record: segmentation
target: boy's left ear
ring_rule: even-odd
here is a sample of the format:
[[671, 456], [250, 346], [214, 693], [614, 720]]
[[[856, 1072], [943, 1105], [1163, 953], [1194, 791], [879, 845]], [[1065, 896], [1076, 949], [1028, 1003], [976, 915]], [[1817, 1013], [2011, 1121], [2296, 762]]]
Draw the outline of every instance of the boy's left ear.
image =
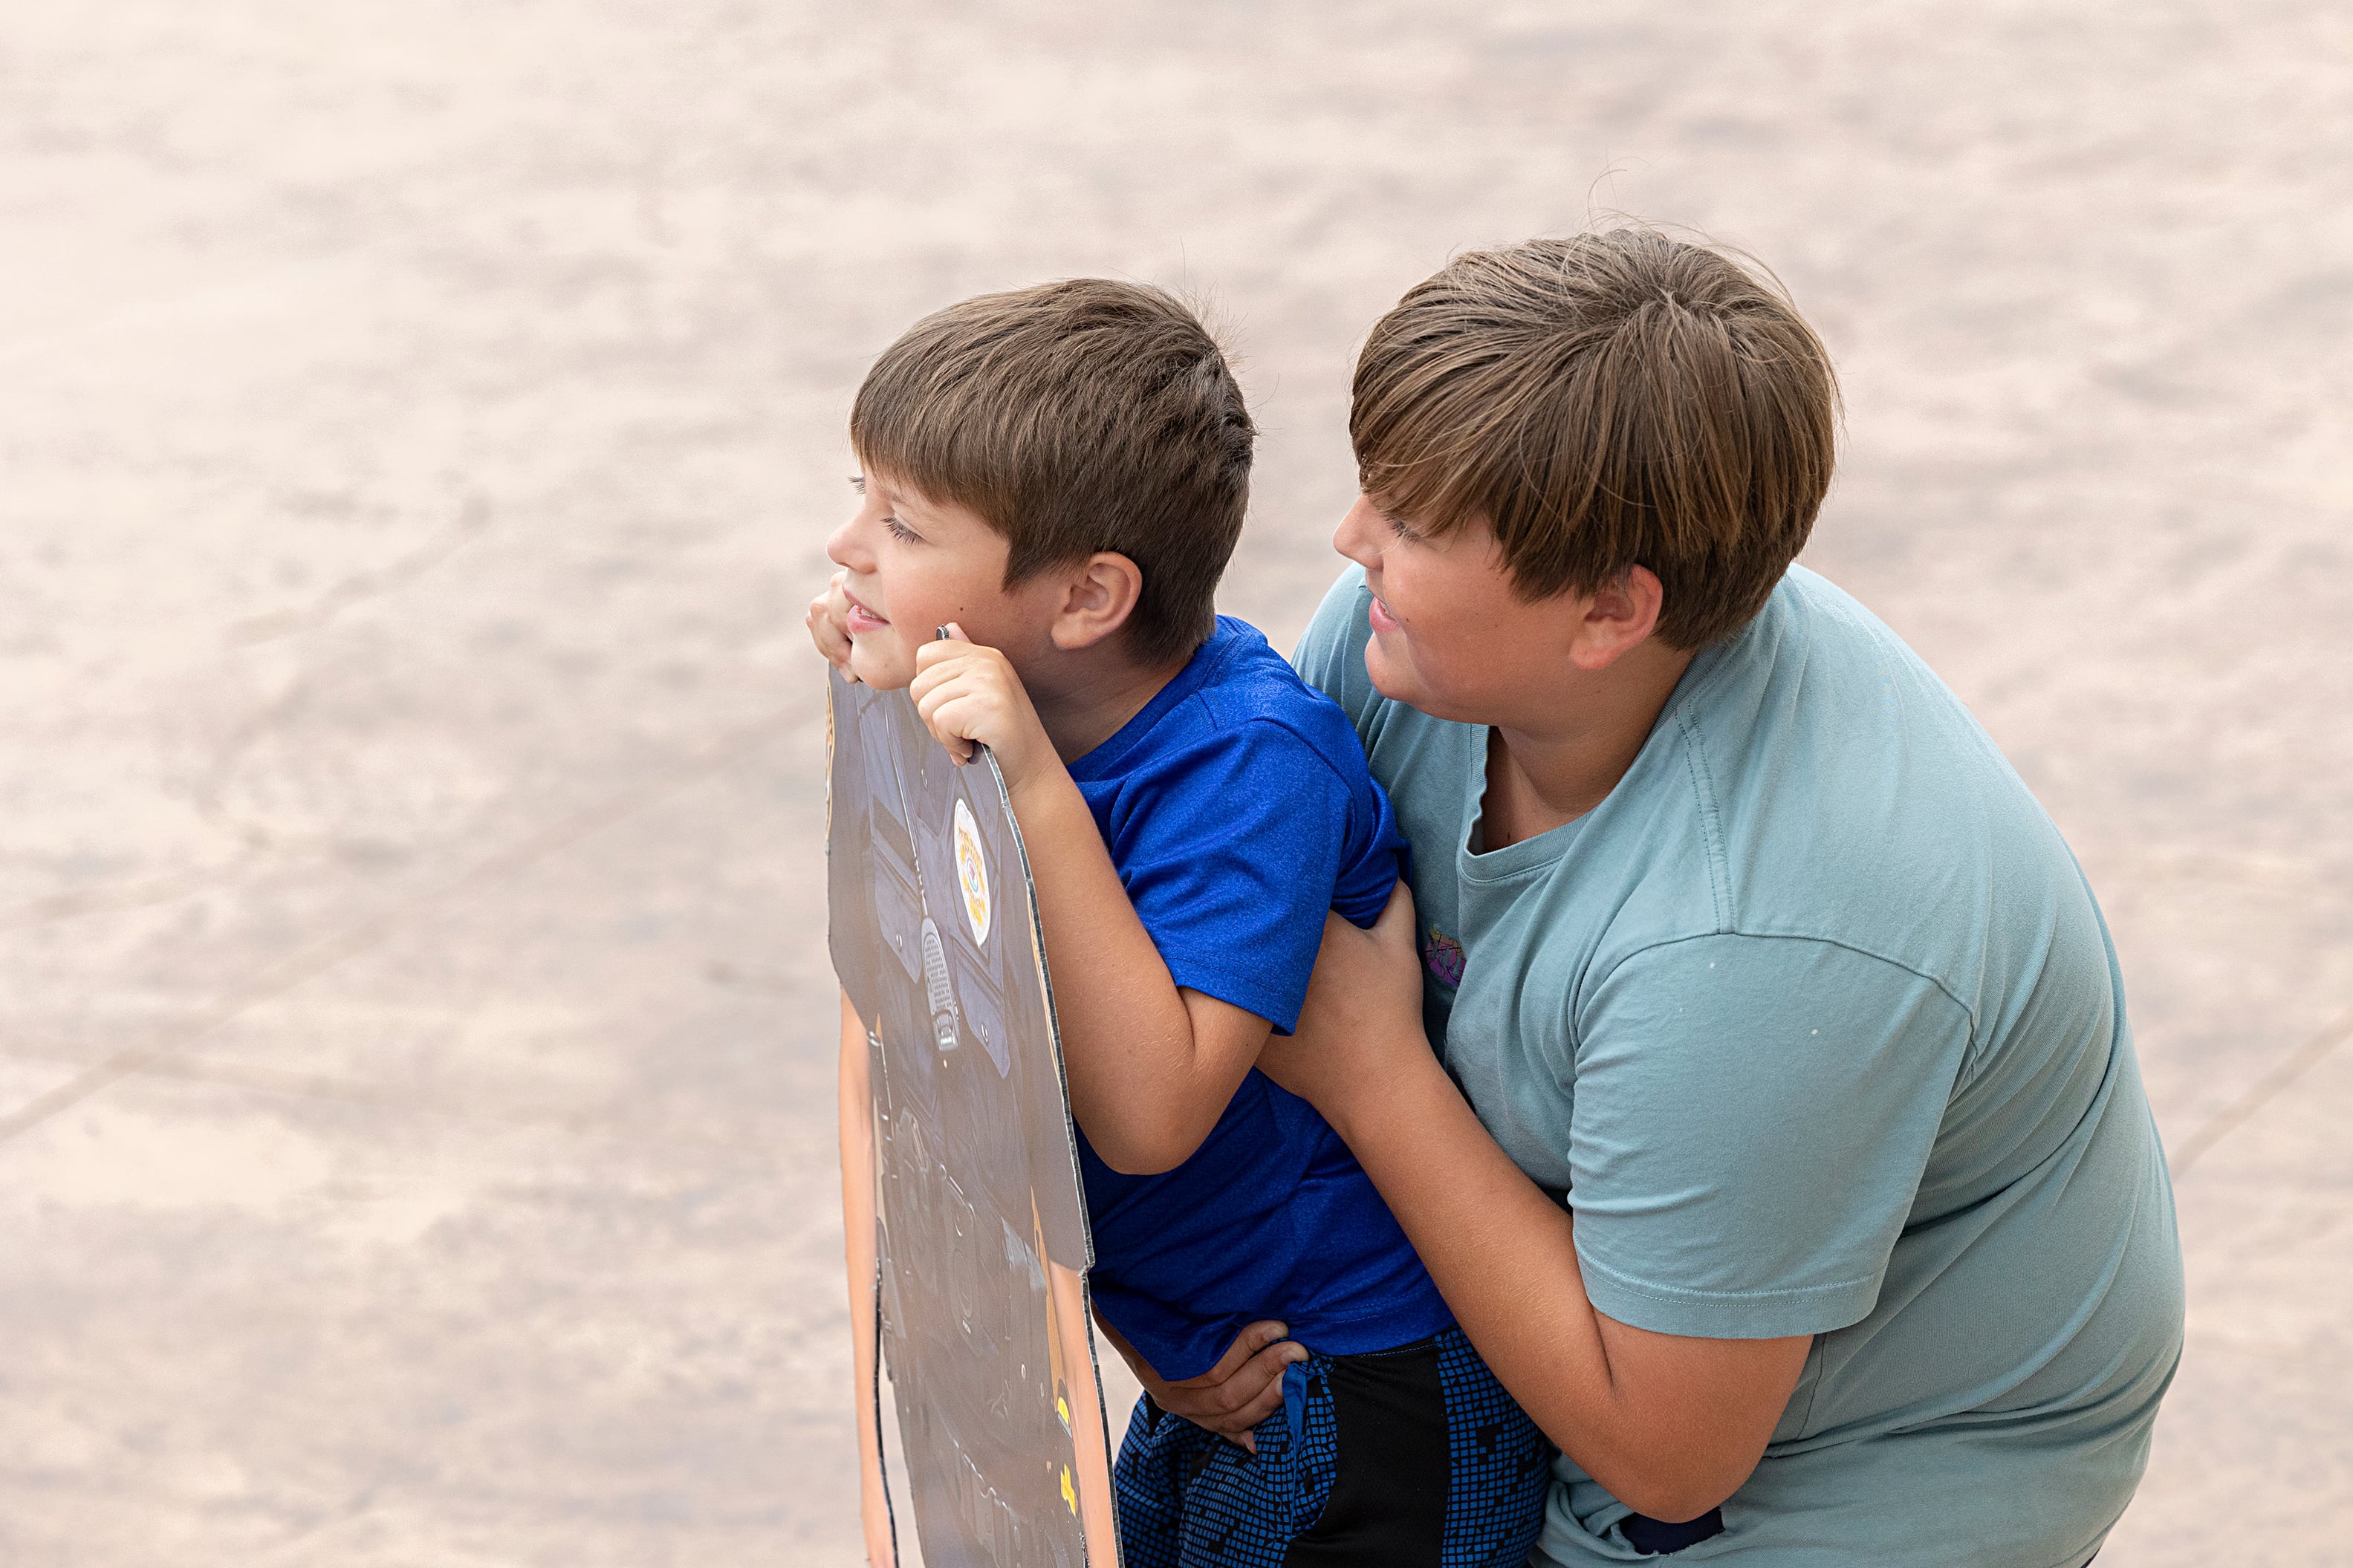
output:
[[1142, 572], [1130, 558], [1117, 552], [1099, 552], [1071, 568], [1067, 576], [1062, 605], [1049, 631], [1056, 648], [1073, 652], [1092, 647], [1117, 633], [1133, 613], [1142, 591]]
[[1590, 671], [1605, 668], [1651, 636], [1662, 607], [1663, 591], [1658, 578], [1649, 568], [1637, 564], [1626, 568], [1582, 601], [1577, 623], [1571, 632], [1570, 658], [1577, 667]]

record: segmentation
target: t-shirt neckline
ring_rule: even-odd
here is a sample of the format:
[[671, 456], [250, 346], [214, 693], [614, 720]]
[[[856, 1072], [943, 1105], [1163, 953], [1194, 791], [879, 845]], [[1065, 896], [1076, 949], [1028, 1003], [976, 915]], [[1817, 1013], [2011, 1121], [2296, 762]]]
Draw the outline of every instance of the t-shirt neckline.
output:
[[1504, 881], [1556, 865], [1567, 853], [1599, 805], [1567, 822], [1494, 850], [1474, 851], [1471, 842], [1483, 826], [1487, 759], [1493, 744], [1492, 726], [1473, 726], [1476, 740], [1474, 749], [1475, 765], [1468, 771], [1462, 835], [1455, 848], [1459, 874], [1464, 880], [1485, 883]]
[[[1491, 726], [1474, 726], [1473, 766], [1468, 770], [1462, 836], [1455, 849], [1459, 873], [1464, 880], [1486, 883], [1501, 882], [1556, 865], [1567, 854], [1584, 826], [1617, 795], [1616, 786], [1590, 809], [1567, 822], [1497, 850], [1473, 851], [1471, 840], [1482, 826], [1487, 759], [1493, 742]], [[1762, 612], [1731, 634], [1698, 649], [1675, 684], [1627, 773], [1637, 771], [1663, 734], [1679, 724], [1682, 710], [1728, 661], [1731, 649], [1749, 638], [1766, 612]]]

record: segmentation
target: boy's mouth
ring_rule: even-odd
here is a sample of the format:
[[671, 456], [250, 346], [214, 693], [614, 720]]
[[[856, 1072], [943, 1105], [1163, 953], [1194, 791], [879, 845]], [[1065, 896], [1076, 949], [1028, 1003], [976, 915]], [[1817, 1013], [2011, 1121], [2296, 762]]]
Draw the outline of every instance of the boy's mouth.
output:
[[1371, 596], [1367, 613], [1371, 629], [1377, 634], [1392, 633], [1401, 629], [1401, 624], [1390, 611], [1384, 601], [1377, 594]]
[[887, 619], [877, 615], [845, 589], [844, 595], [849, 605], [849, 613], [846, 618], [846, 630], [853, 637], [880, 629], [890, 625]]

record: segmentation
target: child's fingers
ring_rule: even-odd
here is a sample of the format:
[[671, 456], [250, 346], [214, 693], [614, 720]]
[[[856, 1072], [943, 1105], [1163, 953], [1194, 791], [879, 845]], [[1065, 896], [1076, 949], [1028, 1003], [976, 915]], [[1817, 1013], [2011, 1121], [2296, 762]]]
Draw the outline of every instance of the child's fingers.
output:
[[1241, 1429], [1234, 1437], [1245, 1447], [1255, 1451], [1250, 1431], [1282, 1407], [1283, 1396], [1282, 1371], [1292, 1361], [1305, 1359], [1306, 1352], [1301, 1348], [1296, 1354], [1283, 1355], [1276, 1365], [1260, 1394], [1234, 1413], [1230, 1419], [1231, 1426]]
[[[1224, 1362], [1211, 1373], [1169, 1387], [1165, 1397], [1155, 1391], [1166, 1409], [1254, 1451], [1251, 1430], [1282, 1405], [1284, 1371], [1293, 1363], [1306, 1359], [1309, 1352], [1295, 1342], [1279, 1338], [1264, 1344], [1228, 1370]], [[1235, 1350], [1247, 1349], [1248, 1340], [1239, 1340]]]
[[[949, 639], [924, 643], [918, 650], [916, 673], [909, 689], [925, 722], [960, 761], [968, 761], [977, 754], [972, 745], [957, 745], [958, 740], [993, 747], [1018, 744], [1035, 724], [1018, 679], [1001, 652], [989, 647]], [[943, 631], [960, 630], [952, 624]]]
[[1155, 1385], [1154, 1394], [1164, 1408], [1247, 1447], [1255, 1448], [1250, 1432], [1282, 1404], [1282, 1373], [1291, 1363], [1305, 1359], [1309, 1352], [1288, 1337], [1285, 1324], [1267, 1320], [1246, 1327], [1211, 1371], [1176, 1384]]
[[916, 665], [920, 672], [970, 664], [993, 662], [996, 650], [968, 642], [951, 638], [939, 638], [921, 645], [916, 651]]
[[974, 740], [959, 729], [952, 713], [944, 707], [923, 716], [928, 729], [958, 763], [968, 762], [974, 753]]
[[918, 713], [928, 728], [959, 763], [969, 762], [975, 754], [975, 742], [980, 739], [986, 715], [986, 702], [967, 687], [949, 679], [936, 682], [917, 698]]
[[1187, 1381], [1190, 1384], [1207, 1385], [1224, 1382], [1267, 1346], [1287, 1339], [1287, 1325], [1278, 1321], [1261, 1321], [1249, 1325], [1242, 1331], [1216, 1364], [1207, 1373]]
[[918, 694], [958, 679], [971, 676], [981, 665], [973, 645], [935, 642], [922, 645], [917, 650], [916, 673], [909, 689]]
[[[971, 701], [991, 710], [1002, 710], [1010, 705], [1002, 668], [988, 658], [976, 655], [965, 658], [922, 659], [909, 689], [920, 710], [928, 715], [940, 706], [952, 701]], [[969, 648], [973, 646], [935, 643], [924, 645], [923, 653], [954, 647]], [[976, 722], [983, 716], [976, 713]]]
[[850, 656], [850, 644], [846, 626], [846, 612], [838, 610], [836, 601], [840, 595], [838, 585], [811, 600], [805, 623], [818, 651], [829, 663], [846, 668]]

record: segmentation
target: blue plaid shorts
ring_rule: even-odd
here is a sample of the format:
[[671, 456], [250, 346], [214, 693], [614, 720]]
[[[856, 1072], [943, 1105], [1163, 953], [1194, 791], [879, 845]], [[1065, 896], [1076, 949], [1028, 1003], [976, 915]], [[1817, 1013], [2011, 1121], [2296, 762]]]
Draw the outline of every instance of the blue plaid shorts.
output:
[[1551, 1446], [1486, 1368], [1458, 1327], [1393, 1351], [1342, 1357], [1314, 1355], [1286, 1369], [1283, 1406], [1254, 1430], [1255, 1455], [1140, 1399], [1113, 1469], [1124, 1568], [1522, 1568], [1540, 1527], [1550, 1480]]

